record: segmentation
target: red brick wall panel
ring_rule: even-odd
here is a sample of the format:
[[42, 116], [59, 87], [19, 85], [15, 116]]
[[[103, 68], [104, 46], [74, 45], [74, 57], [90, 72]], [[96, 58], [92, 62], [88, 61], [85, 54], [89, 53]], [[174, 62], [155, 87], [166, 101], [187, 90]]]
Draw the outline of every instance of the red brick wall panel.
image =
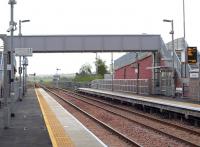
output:
[[149, 57], [145, 58], [144, 59], [139, 61], [139, 78], [142, 79], [152, 79], [152, 69], [147, 69], [148, 67], [152, 67], [152, 56], [147, 56]]
[[[136, 79], [137, 77], [137, 73], [135, 71], [137, 70], [135, 70], [136, 68], [134, 63], [128, 65], [123, 67], [116, 70], [115, 71], [115, 79]], [[151, 69], [147, 69], [147, 67], [152, 67], [152, 56], [149, 56], [145, 58], [144, 59], [139, 61], [139, 78], [142, 79], [151, 79], [152, 77], [152, 71]]]

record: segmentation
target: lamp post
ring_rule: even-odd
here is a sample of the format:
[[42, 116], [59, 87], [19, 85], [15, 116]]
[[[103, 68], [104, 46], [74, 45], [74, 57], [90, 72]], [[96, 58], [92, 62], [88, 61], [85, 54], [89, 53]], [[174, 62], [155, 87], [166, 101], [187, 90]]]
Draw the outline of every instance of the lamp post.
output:
[[171, 24], [171, 30], [169, 34], [173, 35], [172, 36], [172, 54], [173, 52], [172, 59], [173, 57], [172, 62], [172, 95], [174, 98], [175, 94], [175, 85], [174, 80], [175, 82], [175, 72], [174, 59], [175, 55], [174, 50], [174, 27], [173, 20], [170, 20], [164, 19], [163, 22], [170, 22]]
[[18, 36], [22, 36], [21, 29], [21, 23], [30, 22], [30, 20], [19, 20], [19, 32]]
[[[185, 42], [185, 0], [183, 0], [183, 28], [184, 40], [184, 44]], [[185, 46], [184, 45], [184, 47], [185, 47]]]
[[8, 5], [9, 3], [11, 7], [10, 8], [10, 18], [9, 29], [8, 27], [7, 32], [10, 32], [10, 58], [11, 70], [10, 74], [11, 72], [10, 82], [9, 80], [10, 86], [10, 90], [11, 106], [11, 117], [14, 117], [15, 115], [13, 111], [13, 103], [15, 95], [14, 88], [14, 77], [15, 79], [14, 75], [15, 77], [14, 72], [14, 55], [13, 42], [13, 38], [14, 32], [16, 29], [16, 22], [14, 22], [14, 6], [16, 3], [16, 1], [14, 0], [9, 0]]
[[[185, 34], [185, 0], [183, 0], [183, 34], [184, 38], [183, 36], [184, 40], [184, 51], [183, 49], [184, 55], [184, 59], [185, 57], [184, 62], [184, 76], [182, 77], [186, 78], [187, 76], [186, 70], [187, 68], [186, 58], [187, 54], [186, 47], [186, 43], [185, 39], [186, 41], [185, 37], [186, 39]], [[184, 87], [182, 87], [183, 89], [183, 97], [185, 94], [185, 85], [184, 82], [182, 86]]]
[[[19, 79], [19, 99], [21, 102], [22, 98], [21, 99], [22, 94], [21, 93], [23, 93], [23, 96], [24, 94], [24, 92], [23, 92], [22, 91], [22, 88], [23, 90], [24, 91], [24, 87], [23, 89], [22, 87], [22, 82], [21, 77], [22, 71], [21, 60], [21, 56], [19, 56], [19, 67], [20, 65], [19, 70], [19, 76], [20, 74]], [[30, 20], [19, 20], [19, 32], [18, 36], [20, 37], [20, 48], [21, 46], [21, 35], [22, 37], [21, 28], [21, 23], [30, 22]], [[23, 82], [24, 80], [24, 76], [23, 77]], [[24, 72], [22, 73], [24, 74]]]

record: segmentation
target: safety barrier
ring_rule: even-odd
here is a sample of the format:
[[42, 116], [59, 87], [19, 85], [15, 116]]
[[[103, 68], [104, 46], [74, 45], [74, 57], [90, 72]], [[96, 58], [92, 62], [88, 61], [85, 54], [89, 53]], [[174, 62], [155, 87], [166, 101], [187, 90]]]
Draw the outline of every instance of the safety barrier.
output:
[[91, 82], [91, 88], [98, 89], [107, 90], [111, 90], [121, 92], [136, 93], [140, 94], [149, 95], [151, 90], [150, 91], [149, 80], [147, 79], [113, 79], [115, 80], [110, 79], [108, 80], [95, 80]]

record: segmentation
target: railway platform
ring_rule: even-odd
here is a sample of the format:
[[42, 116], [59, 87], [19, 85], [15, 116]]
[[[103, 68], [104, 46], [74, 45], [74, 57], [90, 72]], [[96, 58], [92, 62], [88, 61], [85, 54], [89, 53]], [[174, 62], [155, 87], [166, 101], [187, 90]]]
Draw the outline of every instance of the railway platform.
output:
[[0, 147], [51, 147], [52, 145], [50, 138], [43, 119], [41, 111], [38, 104], [34, 89], [28, 89], [28, 91], [26, 95], [23, 99], [22, 101], [18, 101], [14, 103], [13, 108], [15, 116], [11, 118], [10, 122], [10, 126], [8, 129], [4, 129], [3, 120], [3, 108], [0, 108]]
[[3, 129], [3, 111], [4, 110], [0, 109], [0, 146], [3, 147], [11, 147], [9, 146], [22, 147], [73, 147], [73, 146], [80, 147], [84, 146], [91, 147], [102, 147], [107, 146], [102, 142], [67, 111], [46, 92], [40, 88], [35, 89], [31, 88], [27, 90], [27, 95], [26, 95], [21, 102], [15, 102], [14, 107], [15, 117], [11, 118], [11, 123], [8, 129]]
[[177, 100], [170, 100], [162, 98], [150, 96], [135, 95], [128, 93], [119, 92], [103, 90], [98, 89], [86, 88], [79, 88], [78, 91], [84, 93], [105, 97], [105, 98], [118, 100], [122, 102], [128, 102], [134, 104], [138, 104], [144, 107], [150, 107], [159, 109], [161, 112], [164, 111], [173, 112], [181, 114], [185, 116], [185, 118], [195, 117], [196, 118], [199, 120], [200, 116], [200, 104], [195, 104], [186, 102], [182, 102]]
[[45, 121], [51, 138], [52, 142], [56, 146], [70, 147], [71, 146], [81, 147], [85, 146], [90, 147], [105, 147], [106, 145], [100, 140], [91, 132], [85, 127], [73, 116], [67, 111], [55, 100], [44, 90], [42, 88], [38, 88], [37, 87], [36, 92]]

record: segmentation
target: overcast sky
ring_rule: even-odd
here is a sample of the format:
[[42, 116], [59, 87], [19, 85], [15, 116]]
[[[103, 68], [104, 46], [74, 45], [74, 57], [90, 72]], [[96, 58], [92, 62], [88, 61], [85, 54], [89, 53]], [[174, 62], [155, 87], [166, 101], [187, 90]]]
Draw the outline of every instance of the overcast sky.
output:
[[[22, 24], [22, 35], [43, 35], [66, 34], [64, 35], [73, 34], [144, 34], [142, 33], [151, 34], [160, 34], [165, 42], [171, 41], [171, 37], [169, 34], [171, 27], [170, 23], [164, 23], [162, 19], [173, 19], [174, 21], [175, 38], [183, 37], [183, 21], [182, 4], [183, 0], [17, 0], [17, 3], [14, 7], [14, 20], [17, 22], [24, 19], [30, 19], [31, 22]], [[57, 68], [61, 69], [60, 73], [73, 73], [78, 72], [80, 66], [86, 63], [94, 64], [96, 55], [92, 53], [69, 54], [34, 54], [33, 57], [29, 58], [29, 62], [28, 73], [47, 74], [54, 74]], [[200, 22], [199, 18], [200, 10], [200, 0], [185, 0], [186, 20], [186, 40], [190, 46], [196, 46], [200, 49], [200, 28], [199, 30]], [[9, 25], [10, 17], [10, 5], [8, 5], [8, 0], [0, 0], [0, 34], [5, 34]], [[111, 61], [110, 57], [110, 53], [106, 53], [102, 54], [97, 54], [109, 65]], [[115, 53], [114, 58], [121, 56], [119, 54]], [[18, 36], [18, 30], [14, 32]], [[93, 65], [93, 72], [95, 69]]]

